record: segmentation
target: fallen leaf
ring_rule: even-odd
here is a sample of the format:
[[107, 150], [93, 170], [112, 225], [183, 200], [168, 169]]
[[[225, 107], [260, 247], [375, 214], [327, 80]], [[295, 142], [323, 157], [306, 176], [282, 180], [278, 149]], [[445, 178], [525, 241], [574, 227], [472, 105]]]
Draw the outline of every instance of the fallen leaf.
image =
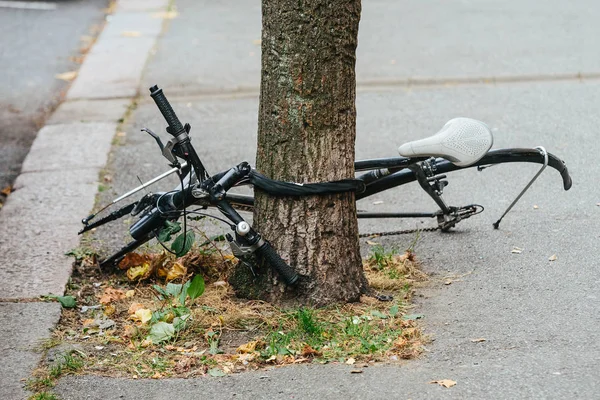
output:
[[135, 317], [140, 320], [142, 324], [145, 324], [152, 319], [152, 312], [151, 310], [142, 308], [143, 309], [138, 309], [134, 314]]
[[556, 261], [557, 259], [557, 257], [555, 253], [554, 255], [553, 255], [549, 257], [549, 261]]
[[12, 191], [12, 186], [9, 185], [9, 186], [4, 187], [0, 192], [0, 194], [5, 195], [3, 196], [8, 196]]
[[128, 314], [135, 314], [135, 312], [139, 310], [145, 308], [143, 304], [135, 302], [131, 304], [128, 310]]
[[353, 358], [348, 358], [348, 360], [344, 363], [348, 365], [353, 365], [355, 363], [355, 359]]
[[82, 325], [85, 327], [87, 326], [91, 326], [95, 323], [95, 319], [86, 319], [82, 321]]
[[302, 350], [302, 351], [301, 355], [304, 357], [317, 357], [322, 356], [322, 352], [317, 351], [307, 344], [305, 344]]
[[129, 253], [119, 262], [118, 267], [119, 269], [124, 270], [134, 267], [140, 266], [151, 261], [151, 257], [149, 254]]
[[511, 253], [516, 254], [521, 254], [523, 249], [522, 249], [518, 247], [514, 247], [511, 251]]
[[109, 287], [104, 289], [104, 293], [100, 299], [100, 303], [105, 305], [111, 303], [111, 302], [120, 300], [124, 298], [125, 294], [122, 290]]
[[138, 329], [136, 326], [130, 325], [126, 325], [124, 328], [123, 336], [126, 337], [132, 337], [138, 334]]
[[363, 372], [363, 370], [358, 369], [354, 369], [349, 372], [352, 374], [364, 373]]
[[438, 384], [443, 387], [448, 388], [455, 386], [458, 383], [454, 381], [449, 379], [442, 379], [444, 380], [431, 381], [430, 384]]
[[127, 292], [126, 290], [125, 296], [126, 298], [130, 298], [134, 296], [135, 294], [135, 290], [128, 290]]
[[213, 285], [217, 287], [222, 287], [227, 285], [227, 282], [223, 281], [216, 281], [218, 282], [214, 282]]
[[167, 282], [173, 280], [177, 279], [182, 278], [187, 274], [187, 268], [182, 264], [179, 262], [174, 262], [171, 266], [167, 271], [166, 280]]
[[449, 285], [453, 283], [453, 280], [449, 279], [447, 279], [444, 283], [444, 285]]
[[371, 204], [375, 205], [379, 205], [385, 203], [382, 201], [375, 201]]
[[138, 281], [143, 280], [149, 277], [151, 273], [151, 266], [148, 262], [138, 266], [129, 268], [126, 273], [127, 277], [130, 281]]
[[251, 353], [255, 351], [257, 346], [258, 345], [260, 341], [252, 341], [247, 343], [246, 343], [239, 346], [236, 350], [237, 353], [241, 353], [243, 354], [247, 353]]
[[65, 81], [71, 81], [75, 79], [77, 75], [77, 71], [68, 71], [70, 72], [66, 72], [55, 75], [55, 78], [58, 79]]
[[178, 13], [179, 12], [171, 10], [173, 11], [158, 12], [153, 14], [152, 15], [153, 18], [172, 19], [176, 18], [178, 15]]
[[536, 205], [533, 205], [533, 209], [538, 209], [540, 208]]
[[366, 242], [367, 244], [372, 246], [379, 245], [378, 243], [373, 241], [367, 240]]
[[113, 315], [116, 311], [116, 309], [114, 305], [108, 304], [110, 305], [105, 306], [103, 313], [105, 316], [109, 316]]
[[159, 372], [155, 372], [154, 375], [151, 376], [151, 379], [158, 379], [162, 378], [162, 376]]
[[487, 340], [484, 338], [474, 338], [476, 339], [471, 339], [471, 342], [476, 343], [484, 342]]
[[141, 32], [137, 31], [123, 31], [121, 34], [121, 36], [126, 37], [139, 37], [141, 36]]

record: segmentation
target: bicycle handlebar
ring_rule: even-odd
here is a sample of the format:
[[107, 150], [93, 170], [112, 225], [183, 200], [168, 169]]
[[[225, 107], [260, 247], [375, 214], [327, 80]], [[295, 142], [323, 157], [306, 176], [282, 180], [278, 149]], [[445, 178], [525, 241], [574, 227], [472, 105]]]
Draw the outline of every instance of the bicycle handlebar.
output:
[[267, 241], [264, 241], [264, 244], [256, 250], [256, 254], [263, 259], [263, 261], [277, 271], [277, 272], [287, 285], [294, 285], [297, 281], [299, 279], [299, 275], [294, 271], [294, 269], [285, 262]]
[[184, 127], [178, 118], [169, 102], [165, 96], [162, 90], [155, 85], [149, 88], [150, 94], [166, 121], [169, 127], [168, 132], [172, 135], [176, 137], [184, 131], [185, 131]]

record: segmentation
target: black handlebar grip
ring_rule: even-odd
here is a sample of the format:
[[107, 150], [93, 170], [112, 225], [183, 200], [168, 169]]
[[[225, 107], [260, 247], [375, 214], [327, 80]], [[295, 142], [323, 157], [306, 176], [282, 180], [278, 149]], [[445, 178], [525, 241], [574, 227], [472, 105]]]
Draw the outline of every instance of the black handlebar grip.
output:
[[170, 128], [169, 132], [174, 136], [176, 136], [182, 132], [184, 128], [164, 94], [162, 90], [156, 84], [150, 88], [151, 96], [154, 100], [157, 106], [164, 117], [167, 123]]
[[295, 272], [293, 268], [286, 263], [277, 253], [269, 243], [266, 240], [263, 245], [256, 250], [256, 252], [259, 256], [263, 258], [265, 262], [269, 264], [272, 268], [276, 270], [283, 280], [287, 285], [293, 285], [298, 281], [299, 275]]

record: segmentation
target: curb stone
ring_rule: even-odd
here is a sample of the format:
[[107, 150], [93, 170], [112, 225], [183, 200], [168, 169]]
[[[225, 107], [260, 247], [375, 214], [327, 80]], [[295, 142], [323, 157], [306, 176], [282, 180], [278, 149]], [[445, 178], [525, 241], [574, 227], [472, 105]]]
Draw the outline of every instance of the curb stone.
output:
[[[106, 164], [112, 140], [118, 126], [137, 94], [145, 64], [162, 30], [163, 20], [161, 13], [167, 10], [168, 0], [120, 0], [116, 5], [114, 14], [107, 16], [107, 23], [86, 58], [65, 99], [38, 134], [25, 161], [20, 175], [15, 182], [15, 190], [7, 200], [0, 215], [0, 248], [0, 289], [5, 300], [35, 298], [49, 294], [63, 294], [71, 272], [72, 260], [63, 254], [79, 244], [79, 219], [87, 214], [94, 206], [99, 174]], [[0, 303], [0, 315], [2, 356], [0, 360], [2, 374], [0, 398], [10, 399], [25, 398], [29, 395], [23, 388], [23, 383], [39, 361], [40, 355], [33, 352], [34, 344], [48, 335], [60, 318], [60, 306], [56, 303], [35, 303]]]

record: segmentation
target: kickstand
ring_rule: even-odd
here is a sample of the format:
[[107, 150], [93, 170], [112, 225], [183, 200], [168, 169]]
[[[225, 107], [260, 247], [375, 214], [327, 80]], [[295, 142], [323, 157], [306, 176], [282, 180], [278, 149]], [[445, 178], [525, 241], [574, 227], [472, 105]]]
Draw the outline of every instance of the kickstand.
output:
[[494, 229], [498, 229], [501, 221], [504, 217], [512, 208], [529, 188], [544, 170], [548, 164], [548, 153], [543, 146], [536, 147], [544, 157], [544, 164], [537, 173], [520, 193], [507, 209], [497, 221], [493, 225]]

